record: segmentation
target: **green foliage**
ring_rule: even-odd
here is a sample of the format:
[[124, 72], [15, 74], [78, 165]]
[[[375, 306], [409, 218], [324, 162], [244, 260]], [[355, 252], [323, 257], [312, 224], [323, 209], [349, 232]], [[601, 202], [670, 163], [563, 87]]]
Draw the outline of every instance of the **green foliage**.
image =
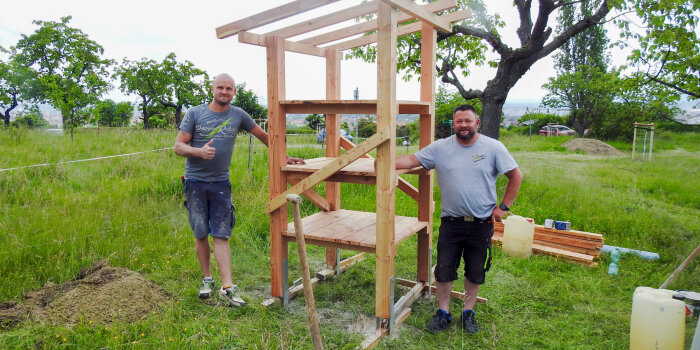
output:
[[314, 130], [318, 130], [318, 126], [322, 124], [325, 124], [325, 115], [314, 114], [310, 114], [305, 118], [306, 124], [310, 129]]
[[368, 138], [377, 133], [377, 129], [376, 120], [371, 117], [367, 116], [358, 120], [358, 130], [357, 130], [359, 138]]
[[259, 103], [260, 98], [251, 90], [247, 89], [245, 83], [237, 84], [237, 92], [232, 104], [241, 108], [247, 112], [253, 119], [267, 119], [267, 109]]
[[208, 74], [204, 71], [195, 67], [191, 61], [178, 62], [174, 53], [171, 53], [164, 58], [163, 62], [158, 65], [158, 73], [152, 87], [152, 93], [157, 101], [174, 112], [174, 126], [179, 126], [182, 116], [183, 109], [201, 104], [212, 98], [210, 87], [211, 85]]
[[130, 102], [124, 102], [116, 103], [110, 99], [106, 99], [95, 104], [90, 111], [92, 116], [93, 123], [102, 126], [109, 126], [113, 127], [128, 126], [129, 123], [132, 116], [134, 107]]
[[44, 128], [50, 126], [47, 120], [43, 118], [43, 114], [40, 110], [38, 105], [32, 105], [27, 108], [19, 112], [15, 120], [11, 122], [11, 126], [19, 127], [32, 128]]
[[149, 111], [155, 101], [152, 86], [156, 85], [160, 74], [157, 62], [151, 59], [143, 58], [139, 61], [132, 61], [125, 58], [120, 66], [115, 69], [115, 77], [120, 80], [120, 90], [127, 94], [134, 94], [140, 97], [140, 106], [142, 113], [141, 119], [143, 123], [144, 128], [148, 129], [150, 127], [149, 122], [151, 115]]
[[[6, 126], [10, 124], [10, 112], [23, 102], [28, 101], [35, 97], [37, 86], [36, 75], [34, 71], [20, 64], [15, 53], [10, 51], [10, 56], [8, 62], [4, 62], [0, 59], [0, 116]], [[0, 52], [5, 51], [1, 46]]]
[[644, 72], [646, 78], [664, 88], [672, 89], [674, 92], [687, 95], [691, 99], [700, 99], [700, 40], [697, 34], [697, 27], [699, 20], [700, 2], [688, 0], [669, 0], [665, 1], [645, 0], [636, 0], [623, 3], [623, 9], [634, 13], [644, 22], [640, 27], [644, 28], [644, 32], [638, 32], [635, 26], [629, 26], [628, 22], [621, 20], [616, 21], [622, 30], [622, 36], [618, 44], [624, 47], [628, 46], [630, 40], [639, 42], [639, 47], [634, 49], [629, 58], [632, 64], [641, 66], [640, 71]]
[[23, 35], [14, 49], [17, 53], [16, 58], [21, 65], [36, 71], [42, 92], [42, 99], [52, 104], [62, 115], [64, 128], [69, 128], [72, 134], [73, 128], [80, 125], [83, 121], [79, 116], [86, 107], [96, 102], [102, 93], [110, 88], [107, 69], [111, 66], [112, 61], [101, 57], [104, 49], [79, 29], [68, 26], [71, 16], [61, 18], [61, 22], [43, 21], [33, 21], [39, 27], [31, 36]]

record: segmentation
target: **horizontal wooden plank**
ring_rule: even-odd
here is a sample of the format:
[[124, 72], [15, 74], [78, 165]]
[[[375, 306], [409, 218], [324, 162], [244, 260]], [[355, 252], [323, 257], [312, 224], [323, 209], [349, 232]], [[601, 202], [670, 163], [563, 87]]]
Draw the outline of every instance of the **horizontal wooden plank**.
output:
[[[346, 249], [373, 252], [376, 245], [376, 213], [362, 212], [342, 209], [337, 211], [321, 212], [302, 218], [302, 224], [304, 228], [305, 243], [310, 244], [334, 247], [342, 247]], [[414, 217], [396, 216], [395, 223], [395, 242], [399, 243], [427, 226], [427, 222], [420, 221]], [[295, 232], [293, 223], [289, 223], [287, 229], [282, 233], [289, 242], [295, 241]]]
[[394, 8], [396, 8], [417, 18], [424, 22], [431, 24], [435, 28], [444, 32], [448, 33], [452, 32], [452, 28], [450, 22], [416, 4], [410, 0], [379, 0], [390, 5]]
[[[345, 41], [327, 47], [329, 48], [342, 51], [375, 43], [377, 40], [377, 33], [366, 35], [358, 38]], [[450, 22], [460, 21], [471, 17], [471, 10], [462, 10], [455, 12], [446, 14], [440, 17], [444, 18]], [[422, 26], [421, 22], [417, 22], [397, 27], [397, 36], [405, 35], [417, 32], [421, 30]]]
[[293, 193], [298, 194], [302, 193], [334, 174], [345, 166], [389, 139], [389, 127], [383, 129], [363, 142], [355, 148], [336, 158], [331, 162], [308, 177], [279, 195], [271, 199], [266, 206], [266, 210], [268, 214], [280, 207], [286, 203], [286, 195]]
[[286, 27], [266, 33], [264, 35], [279, 36], [284, 38], [288, 38], [340, 23], [347, 20], [353, 19], [370, 14], [377, 11], [377, 1], [370, 1], [340, 11], [324, 15], [320, 17], [308, 20]]
[[260, 27], [301, 13], [332, 3], [339, 0], [297, 0], [245, 18], [227, 24], [216, 28], [216, 32], [217, 38], [221, 39], [238, 34], [240, 32]]
[[[295, 52], [319, 57], [325, 57], [325, 49], [318, 48], [314, 46], [303, 44], [286, 40], [284, 42], [284, 47], [285, 51]], [[266, 36], [243, 31], [244, 32], [239, 32], [238, 37], [239, 42], [253, 45], [265, 47], [267, 45]]]
[[[412, 287], [418, 282], [400, 278], [396, 279], [397, 284], [408, 287]], [[456, 299], [464, 300], [464, 292], [450, 291], [450, 297]], [[477, 296], [476, 302], [485, 304], [489, 301], [485, 298]], [[431, 285], [431, 293], [436, 293], [436, 286]]]
[[[376, 19], [350, 26], [322, 34], [299, 41], [301, 43], [312, 45], [320, 45], [347, 38], [355, 35], [377, 30], [377, 23]], [[436, 12], [454, 8], [458, 5], [456, 0], [442, 0], [433, 2], [423, 5], [423, 6], [427, 11]], [[402, 12], [398, 14], [397, 22], [402, 23], [414, 19], [414, 17], [409, 14]]]
[[[376, 177], [376, 172], [374, 168], [374, 158], [359, 158], [338, 171], [337, 175], [369, 177]], [[284, 165], [281, 169], [286, 172], [298, 172], [313, 173], [321, 169], [335, 160], [337, 158], [329, 157], [320, 157], [306, 160], [306, 164], [302, 164]], [[412, 173], [416, 173], [422, 171], [423, 167], [416, 167], [414, 168], [397, 170], [397, 174]]]
[[[569, 260], [581, 262], [588, 264], [593, 264], [595, 257], [590, 255], [552, 247], [547, 246], [533, 243], [533, 252], [535, 253], [551, 255], [564, 258]], [[494, 235], [492, 238], [492, 243], [496, 243], [501, 244], [504, 237]]]
[[[284, 100], [279, 102], [284, 108], [286, 113], [293, 114], [354, 114], [369, 114], [376, 115], [376, 100]], [[424, 114], [429, 113], [431, 102], [415, 101], [397, 101], [398, 109], [398, 114]]]

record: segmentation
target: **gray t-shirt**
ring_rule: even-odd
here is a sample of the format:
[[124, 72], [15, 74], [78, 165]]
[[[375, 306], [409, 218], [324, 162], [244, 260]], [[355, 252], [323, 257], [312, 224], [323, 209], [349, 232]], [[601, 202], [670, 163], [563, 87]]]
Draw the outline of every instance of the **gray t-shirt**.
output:
[[496, 204], [496, 180], [498, 175], [519, 167], [503, 144], [499, 141], [480, 134], [478, 140], [470, 146], [462, 146], [456, 139], [455, 135], [436, 141], [414, 154], [425, 169], [436, 169], [437, 175], [437, 180], [441, 196], [441, 216], [472, 216], [480, 218], [488, 218]]
[[188, 110], [179, 127], [183, 131], [193, 135], [189, 145], [199, 149], [213, 138], [212, 145], [216, 150], [214, 159], [208, 160], [197, 157], [187, 157], [185, 168], [185, 177], [201, 181], [214, 182], [229, 180], [229, 170], [233, 150], [239, 129], [250, 131], [254, 128], [255, 123], [248, 113], [240, 108], [230, 105], [228, 111], [219, 113], [211, 111], [205, 103]]

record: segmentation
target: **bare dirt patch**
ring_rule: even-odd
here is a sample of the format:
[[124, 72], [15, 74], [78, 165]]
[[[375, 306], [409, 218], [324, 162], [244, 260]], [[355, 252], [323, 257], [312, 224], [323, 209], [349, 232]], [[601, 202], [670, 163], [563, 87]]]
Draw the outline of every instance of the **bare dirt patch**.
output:
[[108, 260], [103, 260], [81, 270], [75, 279], [59, 285], [49, 282], [40, 290], [27, 293], [24, 303], [8, 302], [0, 303], [0, 329], [12, 328], [26, 320], [68, 326], [91, 321], [96, 324], [107, 325], [114, 322], [132, 322], [144, 317], [164, 304], [169, 298], [165, 290], [136, 271], [110, 266]]
[[612, 156], [624, 156], [625, 154], [612, 146], [606, 143], [599, 140], [586, 138], [575, 138], [566, 142], [562, 145], [572, 152], [576, 152], [581, 151], [587, 154], [601, 155]]

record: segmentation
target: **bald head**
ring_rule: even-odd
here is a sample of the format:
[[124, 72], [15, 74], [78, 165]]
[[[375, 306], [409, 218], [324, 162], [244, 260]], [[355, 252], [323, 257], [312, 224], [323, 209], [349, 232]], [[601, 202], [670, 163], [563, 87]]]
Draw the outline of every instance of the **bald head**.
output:
[[213, 83], [214, 87], [218, 82], [224, 82], [224, 81], [228, 82], [230, 81], [235, 87], [235, 82], [233, 78], [229, 74], [225, 73], [222, 73], [214, 77]]

